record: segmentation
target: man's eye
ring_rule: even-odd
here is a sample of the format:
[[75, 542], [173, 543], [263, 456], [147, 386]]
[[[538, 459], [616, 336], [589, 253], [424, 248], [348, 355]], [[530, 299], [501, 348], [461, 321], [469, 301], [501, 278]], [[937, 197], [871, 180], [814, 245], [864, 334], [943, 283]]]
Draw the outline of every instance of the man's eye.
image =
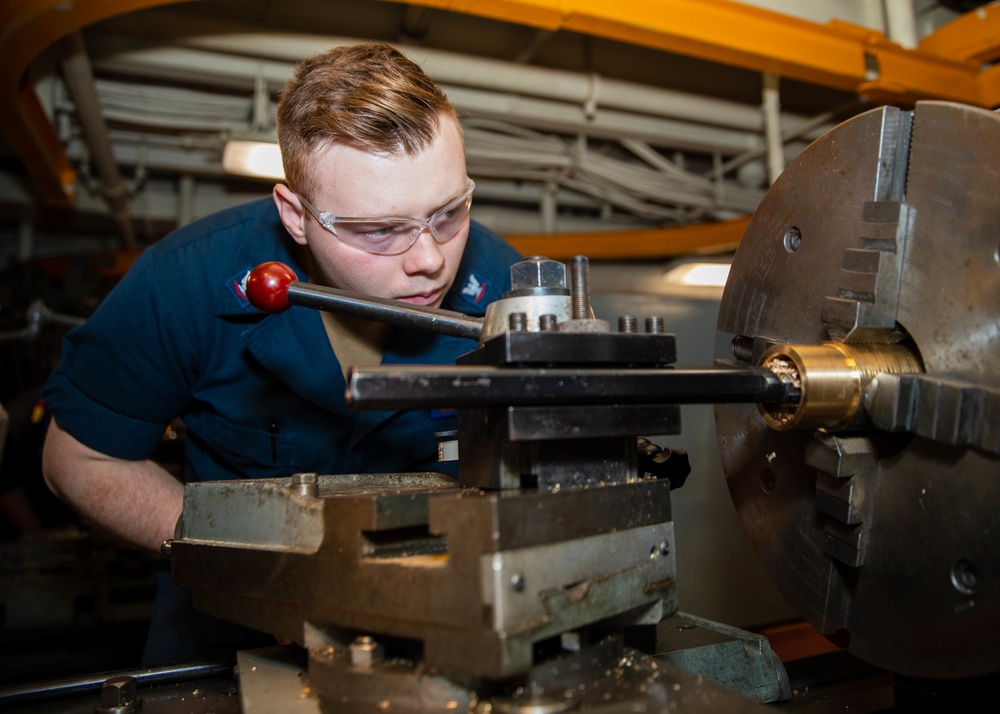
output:
[[405, 233], [405, 227], [394, 224], [356, 224], [351, 226], [351, 231], [360, 237], [369, 240], [375, 241], [384, 240], [400, 233]]
[[449, 226], [463, 221], [467, 214], [464, 209], [464, 205], [461, 204], [454, 207], [446, 209], [439, 214], [435, 222], [436, 226]]

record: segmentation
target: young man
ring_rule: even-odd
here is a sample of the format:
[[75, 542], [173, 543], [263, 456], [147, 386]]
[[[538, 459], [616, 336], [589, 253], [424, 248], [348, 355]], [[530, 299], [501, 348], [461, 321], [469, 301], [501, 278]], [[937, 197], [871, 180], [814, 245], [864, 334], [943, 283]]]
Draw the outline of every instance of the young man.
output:
[[[466, 174], [463, 138], [455, 111], [437, 86], [417, 66], [387, 45], [369, 44], [335, 49], [302, 62], [279, 99], [277, 125], [287, 184], [274, 186], [273, 197], [215, 214], [183, 228], [148, 249], [85, 325], [66, 336], [62, 363], [45, 386], [44, 401], [53, 416], [42, 464], [49, 487], [88, 518], [113, 533], [153, 551], [172, 536], [182, 508], [183, 484], [149, 457], [176, 416], [186, 424], [185, 481], [291, 475], [296, 472], [343, 473], [448, 469], [436, 461], [435, 432], [454, 428], [454, 419], [431, 412], [352, 412], [345, 403], [345, 372], [348, 364], [449, 363], [476, 346], [473, 341], [375, 325], [302, 308], [267, 316], [250, 306], [243, 289], [248, 271], [260, 263], [277, 259], [294, 267], [300, 279], [375, 296], [478, 314], [509, 287], [509, 266], [520, 256], [498, 236], [468, 220], [473, 184]], [[192, 646], [191, 629], [204, 637], [210, 626], [188, 617], [167, 583], [158, 596], [145, 663], [190, 660], [223, 652], [230, 641], [220, 634], [215, 651]]]

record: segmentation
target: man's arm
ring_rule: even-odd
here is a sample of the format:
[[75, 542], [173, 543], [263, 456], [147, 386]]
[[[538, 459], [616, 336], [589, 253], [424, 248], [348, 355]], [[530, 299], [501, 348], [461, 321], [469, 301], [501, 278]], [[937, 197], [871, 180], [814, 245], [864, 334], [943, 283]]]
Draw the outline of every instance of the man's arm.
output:
[[43, 473], [47, 484], [54, 493], [84, 516], [114, 535], [159, 553], [162, 542], [173, 537], [176, 523], [182, 511], [183, 485], [163, 468], [151, 461], [129, 461], [107, 456], [84, 445], [58, 426], [53, 418], [48, 430], [43, 452]]

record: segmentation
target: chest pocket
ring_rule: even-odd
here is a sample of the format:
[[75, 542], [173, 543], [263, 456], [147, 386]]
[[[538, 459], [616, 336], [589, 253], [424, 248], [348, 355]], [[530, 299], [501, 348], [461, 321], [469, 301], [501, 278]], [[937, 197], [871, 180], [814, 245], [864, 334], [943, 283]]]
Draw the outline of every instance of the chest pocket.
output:
[[[193, 437], [188, 447], [196, 452], [189, 455], [189, 460], [198, 472], [203, 470], [200, 461], [213, 461], [224, 468], [227, 473], [197, 473], [198, 479], [247, 478], [283, 476], [311, 467], [307, 444], [311, 441], [303, 435], [277, 429], [259, 429], [237, 424], [214, 416], [196, 426], [189, 424], [189, 432]], [[210, 470], [217, 471], [218, 466]]]

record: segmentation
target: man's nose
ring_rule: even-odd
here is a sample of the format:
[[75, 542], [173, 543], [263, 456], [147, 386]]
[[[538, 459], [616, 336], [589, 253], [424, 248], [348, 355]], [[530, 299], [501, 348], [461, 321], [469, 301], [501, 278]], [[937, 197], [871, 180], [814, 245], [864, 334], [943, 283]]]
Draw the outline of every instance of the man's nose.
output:
[[422, 273], [429, 274], [435, 273], [441, 268], [445, 261], [444, 256], [440, 249], [439, 245], [432, 234], [430, 226], [425, 224], [420, 227], [420, 231], [413, 245], [405, 254], [404, 268], [407, 273], [412, 274]]

